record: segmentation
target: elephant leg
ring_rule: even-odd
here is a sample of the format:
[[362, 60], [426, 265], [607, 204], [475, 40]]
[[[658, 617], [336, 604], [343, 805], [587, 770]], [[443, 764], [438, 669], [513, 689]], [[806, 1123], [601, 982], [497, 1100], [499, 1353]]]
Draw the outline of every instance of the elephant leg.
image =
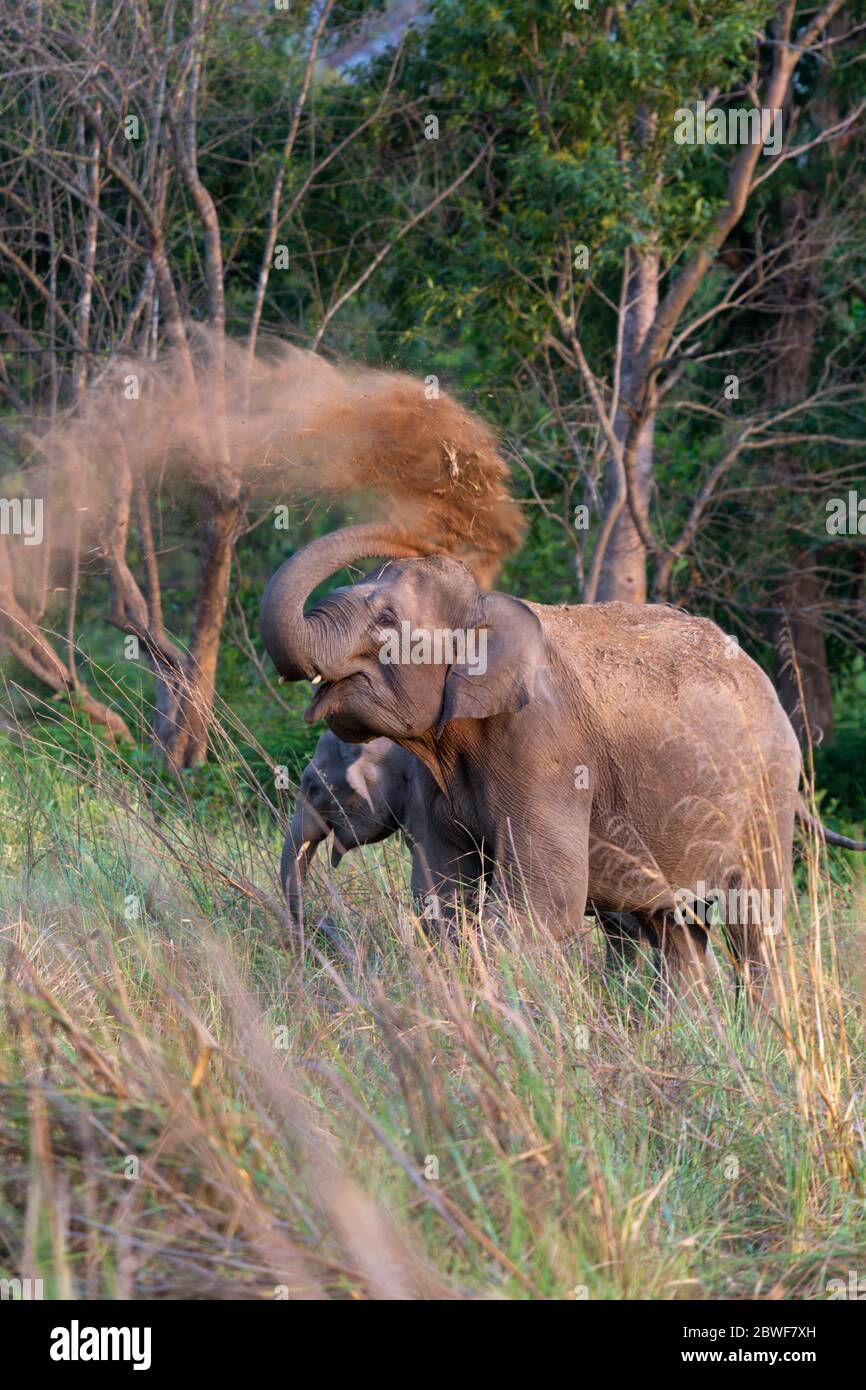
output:
[[749, 1003], [763, 1000], [776, 966], [773, 943], [765, 937], [760, 928], [750, 924], [731, 923], [724, 925], [723, 930], [733, 963], [735, 989], [738, 999]]
[[419, 863], [417, 855], [413, 853], [413, 863], [411, 881], [412, 896], [416, 912], [428, 937], [438, 935], [443, 931], [447, 934], [453, 933], [457, 914], [457, 905], [462, 896], [459, 883], [439, 876], [433, 879], [426, 862]]
[[472, 849], [460, 849], [431, 831], [422, 840], [415, 838], [412, 848], [411, 891], [419, 914], [432, 932], [446, 931], [450, 936], [454, 934], [461, 908], [476, 909], [479, 884], [482, 872], [481, 856]]
[[647, 919], [647, 929], [652, 934], [657, 949], [658, 971], [658, 987], [667, 1007], [682, 1001], [692, 1007], [709, 999], [706, 962], [708, 939], [706, 930], [698, 923], [680, 924], [671, 910], [652, 914]]
[[[605, 936], [605, 967], [607, 972], [613, 975], [620, 974], [626, 969], [634, 968], [639, 958], [641, 943], [653, 944], [653, 968], [658, 976], [662, 965], [660, 952], [651, 918], [646, 918], [640, 913], [597, 912], [597, 917]], [[707, 978], [721, 979], [722, 971], [710, 941], [707, 938], [704, 955], [704, 961]]]
[[708, 979], [719, 980], [723, 978], [723, 972], [721, 968], [717, 957], [714, 952], [712, 943], [708, 938], [707, 942], [705, 956], [705, 966]]
[[776, 943], [783, 928], [786, 903], [785, 887], [770, 865], [761, 887], [746, 887], [745, 875], [733, 875], [729, 881], [725, 898], [725, 917], [723, 932], [733, 958], [737, 995], [760, 1001], [766, 993], [768, 985], [777, 973]]
[[555, 826], [541, 822], [528, 831], [509, 822], [498, 831], [493, 878], [494, 890], [519, 918], [548, 930], [557, 940], [580, 928], [586, 911], [588, 884], [589, 807], [573, 819], [566, 838], [560, 823]]
[[627, 969], [632, 969], [637, 964], [641, 939], [645, 932], [640, 920], [634, 913], [597, 911], [597, 917], [605, 936], [605, 971], [612, 975], [620, 975]]

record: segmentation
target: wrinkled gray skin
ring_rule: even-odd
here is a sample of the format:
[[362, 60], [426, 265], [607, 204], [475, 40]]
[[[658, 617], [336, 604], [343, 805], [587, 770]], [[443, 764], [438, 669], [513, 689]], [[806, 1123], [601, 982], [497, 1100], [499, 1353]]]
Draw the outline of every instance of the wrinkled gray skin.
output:
[[[302, 774], [293, 817], [282, 848], [281, 875], [291, 926], [297, 931], [303, 924], [303, 892], [310, 866], [320, 844], [332, 834], [331, 863], [336, 868], [345, 854], [357, 847], [380, 842], [399, 832], [412, 851], [411, 891], [419, 910], [434, 927], [448, 926], [453, 917], [456, 892], [469, 902], [476, 896], [481, 862], [474, 854], [468, 865], [470, 879], [460, 865], [436, 863], [436, 840], [426, 845], [430, 802], [442, 796], [434, 780], [413, 754], [383, 736], [362, 744], [348, 744], [327, 730], [319, 739], [313, 757]], [[605, 925], [607, 933], [607, 965], [617, 970], [635, 959], [643, 932], [637, 919], [624, 914], [611, 914]]]
[[[354, 527], [317, 540], [291, 558], [274, 576], [263, 598], [261, 624], [265, 644], [282, 678], [317, 682], [307, 721], [325, 720], [332, 731], [351, 743], [387, 736], [421, 760], [437, 789], [426, 804], [426, 842], [445, 872], [471, 863], [491, 893], [532, 916], [558, 936], [579, 926], [586, 910], [594, 910], [625, 955], [639, 932], [648, 935], [683, 986], [702, 991], [706, 932], [700, 923], [677, 924], [678, 892], [766, 890], [776, 923], [788, 893], [800, 769], [798, 742], [768, 678], [712, 623], [661, 605], [543, 606], [480, 590], [464, 565], [442, 555], [387, 564], [355, 585], [334, 590], [305, 615], [304, 599], [325, 577], [360, 557], [413, 554], [407, 540], [376, 527]], [[382, 664], [382, 629], [398, 628], [405, 619], [416, 629], [487, 630], [487, 670], [474, 675], [460, 664]], [[730, 923], [726, 934], [738, 959], [759, 975], [765, 963], [774, 921]]]
[[405, 749], [385, 738], [376, 738], [365, 744], [348, 744], [329, 731], [320, 736], [313, 758], [302, 774], [295, 811], [282, 848], [281, 875], [292, 925], [297, 929], [303, 922], [303, 890], [310, 863], [322, 841], [333, 834], [331, 861], [335, 868], [344, 854], [361, 845], [377, 843], [400, 832], [412, 850], [412, 893], [427, 917], [434, 921], [440, 916], [435, 891], [440, 881], [424, 850], [425, 802], [438, 791], [423, 766]]

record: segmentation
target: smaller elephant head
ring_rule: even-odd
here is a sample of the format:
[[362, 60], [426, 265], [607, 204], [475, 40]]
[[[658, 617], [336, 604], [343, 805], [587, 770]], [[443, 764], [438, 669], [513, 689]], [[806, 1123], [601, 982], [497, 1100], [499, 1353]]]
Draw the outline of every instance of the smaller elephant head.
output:
[[401, 828], [405, 799], [406, 765], [410, 755], [386, 738], [376, 738], [363, 745], [347, 745], [329, 730], [320, 737], [313, 758], [302, 774], [295, 810], [282, 850], [281, 877], [292, 923], [298, 927], [302, 921], [302, 892], [310, 863], [320, 843], [333, 833], [332, 864], [336, 867], [345, 853], [357, 846], [379, 842]]

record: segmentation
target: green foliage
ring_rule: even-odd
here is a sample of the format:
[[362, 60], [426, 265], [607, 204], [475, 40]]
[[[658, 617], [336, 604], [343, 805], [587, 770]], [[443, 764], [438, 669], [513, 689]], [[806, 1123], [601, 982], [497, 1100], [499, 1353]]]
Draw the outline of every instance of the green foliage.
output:
[[[739, 104], [755, 72], [756, 42], [775, 6], [768, 0], [723, 0], [709, 8], [680, 0], [578, 10], [567, 0], [438, 0], [408, 38], [392, 84], [390, 52], [347, 74], [320, 69], [314, 85], [315, 120], [303, 123], [285, 172], [283, 240], [290, 249], [290, 267], [270, 276], [265, 322], [304, 344], [334, 291], [351, 283], [412, 212], [442, 190], [491, 142], [474, 175], [402, 240], [333, 323], [326, 342], [333, 351], [438, 377], [500, 429], [530, 521], [528, 544], [504, 569], [501, 586], [542, 602], [576, 602], [595, 536], [576, 536], [571, 515], [576, 502], [589, 502], [598, 521], [597, 438], [572, 451], [575, 421], [586, 428], [585, 398], [577, 374], [548, 347], [554, 323], [548, 299], [561, 270], [561, 248], [587, 244], [596, 299], [574, 271], [582, 341], [598, 379], [610, 378], [622, 255], [655, 240], [664, 260], [676, 261], [701, 238], [726, 191], [727, 153], [672, 141], [675, 112], [718, 89], [720, 104]], [[311, 6], [294, 3], [289, 12], [225, 8], [210, 39], [199, 98], [200, 171], [215, 200], [225, 235], [228, 323], [245, 328], [259, 267], [266, 213], [303, 67]], [[674, 600], [715, 617], [771, 670], [767, 630], [775, 584], [797, 550], [818, 554], [840, 599], [855, 586], [856, 560], [824, 552], [823, 513], [815, 497], [773, 487], [773, 456], [747, 455], [730, 476], [730, 495], [712, 505], [696, 544], [673, 570]], [[247, 641], [257, 644], [257, 605], [266, 578], [290, 549], [342, 519], [333, 511], [283, 533], [261, 524], [242, 542], [218, 676], [222, 708], [255, 732], [228, 778], [207, 768], [189, 778], [213, 807], [223, 806], [247, 764], [263, 782], [277, 763], [293, 770], [307, 759], [318, 735], [301, 718], [307, 692], [292, 686], [268, 695]], [[654, 525], [660, 537], [674, 537], [737, 421], [760, 407], [765, 383], [756, 369], [739, 402], [719, 406], [719, 377], [728, 355], [759, 352], [768, 317], [756, 312], [728, 322], [706, 346], [724, 356], [688, 368], [657, 421]], [[105, 587], [86, 574], [80, 609], [87, 672], [137, 730], [146, 723], [151, 687], [147, 670], [119, 658], [119, 636], [104, 623]], [[855, 374], [863, 355], [866, 312], [853, 286], [863, 281], [862, 251], [845, 251], [820, 267], [826, 310], [815, 355], [817, 374], [829, 360], [841, 372]], [[851, 654], [834, 641], [828, 649], [839, 690], [839, 747], [819, 752], [819, 775], [841, 816], [856, 817], [862, 804], [858, 706], [845, 685]], [[194, 497], [174, 498], [158, 519], [166, 626], [171, 633], [187, 632], [196, 558], [187, 538], [195, 529]], [[822, 147], [788, 163], [756, 193], [730, 250], [733, 257], [772, 232], [784, 199], [798, 190], [837, 186], [834, 149]], [[797, 76], [798, 140], [818, 131], [814, 98], [849, 100], [856, 84], [857, 65], [809, 61]], [[180, 201], [170, 209], [168, 247], [194, 316], [206, 315], [198, 230]], [[842, 400], [831, 417], [807, 416], [796, 424], [855, 437], [864, 425], [858, 410]], [[691, 309], [696, 317], [719, 302], [738, 272], [721, 261], [705, 279]], [[827, 472], [827, 449], [796, 445], [797, 465], [804, 479]], [[344, 35], [380, 4], [351, 1], [335, 12]], [[852, 217], [863, 210], [855, 179], [836, 195]], [[334, 157], [298, 203], [314, 155]], [[439, 117], [439, 140], [424, 139], [425, 114]], [[64, 705], [50, 737], [70, 738]], [[708, 401], [720, 414], [696, 414], [681, 407]], [[44, 327], [44, 306], [35, 298], [33, 327]], [[132, 757], [151, 765], [143, 737]], [[113, 210], [117, 191], [107, 179], [104, 195]], [[363, 120], [363, 135], [341, 146]]]
[[844, 817], [841, 829], [862, 839], [866, 820], [866, 721], [863, 716], [866, 705], [866, 661], [859, 655], [849, 668], [840, 684], [835, 702], [835, 737], [832, 744], [815, 750], [816, 775], [820, 786], [827, 788], [827, 799], [822, 805], [822, 811], [832, 818], [834, 828], [841, 828], [836, 816]]

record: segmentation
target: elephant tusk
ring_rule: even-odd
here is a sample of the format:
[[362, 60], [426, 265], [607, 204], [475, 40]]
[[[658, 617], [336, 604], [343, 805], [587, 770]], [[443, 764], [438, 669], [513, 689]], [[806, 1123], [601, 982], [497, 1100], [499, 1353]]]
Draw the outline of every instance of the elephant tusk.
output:
[[311, 679], [311, 684], [316, 685], [322, 681], [322, 677], [320, 673]]
[[278, 678], [278, 685], [282, 685], [282, 684], [286, 683], [286, 679], [284, 676], [280, 675]]
[[305, 855], [306, 851], [311, 844], [311, 840], [305, 840], [296, 856], [296, 864]]

